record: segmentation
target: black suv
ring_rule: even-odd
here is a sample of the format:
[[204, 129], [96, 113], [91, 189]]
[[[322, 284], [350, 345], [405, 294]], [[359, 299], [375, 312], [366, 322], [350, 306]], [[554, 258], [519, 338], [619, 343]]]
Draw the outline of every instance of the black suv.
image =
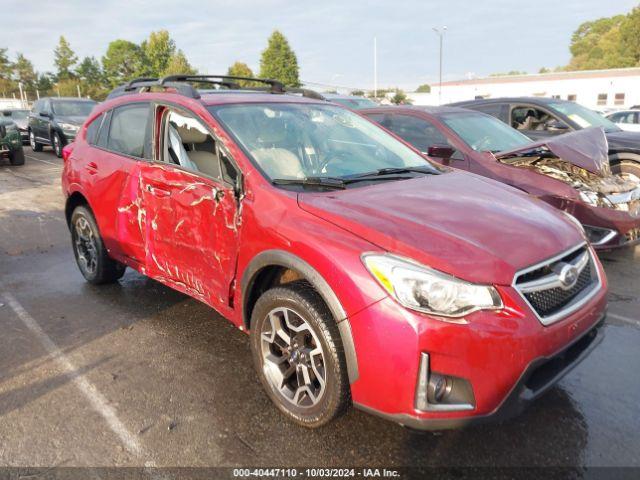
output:
[[28, 122], [29, 136], [29, 142], [33, 151], [41, 151], [44, 145], [51, 145], [58, 157], [62, 157], [62, 148], [68, 143], [72, 142], [83, 123], [90, 113], [97, 102], [88, 99], [74, 98], [47, 97], [37, 100], [34, 104], [30, 113]]
[[624, 172], [640, 181], [640, 132], [623, 131], [616, 124], [594, 111], [574, 102], [565, 100], [541, 97], [516, 97], [512, 98], [478, 99], [469, 101], [457, 102], [450, 105], [479, 111], [491, 115], [512, 126], [531, 138], [537, 140], [541, 140], [547, 137], [594, 126], [603, 128], [609, 145], [609, 155], [612, 171], [616, 173]]

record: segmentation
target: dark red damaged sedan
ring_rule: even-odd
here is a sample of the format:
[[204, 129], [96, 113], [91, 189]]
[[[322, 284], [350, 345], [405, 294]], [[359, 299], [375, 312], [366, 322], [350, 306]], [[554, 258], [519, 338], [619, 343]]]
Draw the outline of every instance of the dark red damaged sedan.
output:
[[404, 106], [368, 109], [358, 111], [380, 124], [438, 162], [475, 173], [510, 185], [526, 192], [576, 217], [582, 224], [592, 245], [597, 249], [604, 250], [633, 245], [640, 242], [640, 179], [631, 173], [612, 174], [609, 167], [607, 141], [602, 129], [596, 127], [545, 139], [535, 142], [516, 130], [489, 115], [456, 107], [408, 107]]

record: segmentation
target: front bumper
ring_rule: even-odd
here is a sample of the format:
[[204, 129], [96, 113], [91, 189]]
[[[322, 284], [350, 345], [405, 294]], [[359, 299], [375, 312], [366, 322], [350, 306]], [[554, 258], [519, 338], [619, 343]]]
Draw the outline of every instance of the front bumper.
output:
[[593, 227], [600, 229], [611, 231], [612, 235], [604, 241], [597, 243], [591, 243], [594, 249], [600, 251], [605, 251], [633, 246], [640, 243], [640, 217], [634, 216], [627, 212], [603, 207], [596, 207], [584, 204], [576, 204], [573, 209], [567, 209], [567, 211], [577, 218], [586, 228]]
[[[607, 287], [604, 273], [598, 265], [603, 282], [599, 291], [578, 310], [548, 326], [542, 324], [513, 287], [498, 286], [505, 305], [502, 311], [481, 311], [468, 315], [466, 323], [450, 323], [407, 310], [388, 297], [349, 318], [359, 369], [359, 378], [351, 385], [353, 401], [356, 407], [413, 428], [426, 429], [454, 428], [476, 422], [505, 418], [518, 413], [555, 383], [585, 357], [601, 339], [600, 328], [606, 306]], [[439, 411], [418, 409], [416, 402], [420, 377], [420, 358], [425, 353], [429, 355], [430, 372], [466, 380], [471, 386], [473, 394], [473, 408]], [[590, 339], [588, 344], [579, 342], [582, 338]], [[573, 344], [581, 346], [572, 350]]]
[[604, 337], [603, 325], [607, 314], [603, 314], [597, 324], [563, 350], [550, 357], [538, 358], [531, 363], [500, 406], [494, 411], [488, 414], [475, 416], [446, 419], [421, 418], [405, 414], [389, 414], [356, 404], [360, 409], [415, 430], [442, 430], [466, 427], [491, 422], [501, 422], [515, 417], [521, 414], [528, 406], [552, 387], [591, 353], [602, 341]]

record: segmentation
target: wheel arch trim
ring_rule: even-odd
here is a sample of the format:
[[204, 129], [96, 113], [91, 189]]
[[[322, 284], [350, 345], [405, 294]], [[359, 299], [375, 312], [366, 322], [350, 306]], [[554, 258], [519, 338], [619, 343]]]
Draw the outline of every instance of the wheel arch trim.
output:
[[336, 321], [343, 346], [349, 379], [350, 383], [354, 383], [358, 378], [359, 374], [355, 346], [349, 320], [345, 310], [335, 293], [321, 274], [307, 262], [292, 253], [281, 250], [266, 250], [255, 256], [244, 270], [241, 281], [242, 303], [242, 320], [247, 331], [250, 326], [250, 319], [248, 309], [249, 295], [260, 272], [265, 268], [274, 266], [288, 268], [299, 272], [316, 290], [325, 302]]

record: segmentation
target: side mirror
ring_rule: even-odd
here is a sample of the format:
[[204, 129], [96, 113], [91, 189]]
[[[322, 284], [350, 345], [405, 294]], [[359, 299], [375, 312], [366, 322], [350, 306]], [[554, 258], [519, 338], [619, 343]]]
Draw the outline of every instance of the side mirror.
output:
[[426, 152], [429, 157], [440, 158], [446, 160], [450, 159], [455, 153], [455, 149], [448, 145], [440, 144], [436, 144], [429, 146], [428, 151]]
[[556, 120], [553, 120], [547, 123], [547, 129], [548, 131], [559, 132], [565, 132], [569, 130], [569, 126], [564, 123], [560, 121]]
[[40, 112], [40, 115], [47, 118], [51, 119], [52, 118], [52, 114], [49, 112]]

